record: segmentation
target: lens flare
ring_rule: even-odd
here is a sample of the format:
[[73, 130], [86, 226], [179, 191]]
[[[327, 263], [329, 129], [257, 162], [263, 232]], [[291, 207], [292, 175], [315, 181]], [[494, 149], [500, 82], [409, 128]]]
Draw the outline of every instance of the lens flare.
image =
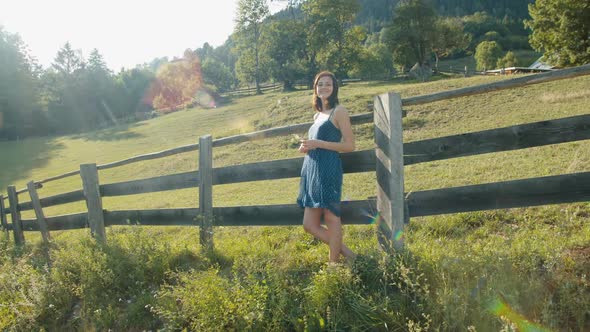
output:
[[380, 217], [380, 213], [378, 212], [375, 214], [373, 214], [368, 211], [363, 209], [362, 211], [362, 215], [366, 216], [368, 218], [369, 224], [375, 224], [379, 221]]
[[193, 100], [195, 103], [204, 107], [211, 108], [216, 108], [215, 100], [214, 99], [208, 92], [203, 89], [198, 89], [200, 90], [197, 90]]
[[507, 319], [511, 322], [515, 324], [519, 331], [526, 332], [550, 332], [550, 330], [543, 327], [537, 324], [532, 323], [528, 321], [525, 317], [518, 313], [509, 306], [506, 301], [501, 298], [497, 298], [492, 301], [488, 307], [488, 310], [493, 314], [499, 317], [503, 317]]
[[146, 96], [143, 99], [144, 103], [150, 104], [161, 112], [166, 113], [176, 111], [185, 107], [191, 107], [197, 103], [203, 106], [210, 107], [215, 107], [215, 101], [207, 91], [202, 78], [200, 60], [194, 52], [187, 50], [182, 58], [171, 61], [160, 66], [157, 70], [156, 76], [146, 92]]
[[403, 231], [401, 230], [397, 230], [399, 231], [396, 231], [394, 235], [394, 239], [395, 241], [399, 241], [403, 239]]

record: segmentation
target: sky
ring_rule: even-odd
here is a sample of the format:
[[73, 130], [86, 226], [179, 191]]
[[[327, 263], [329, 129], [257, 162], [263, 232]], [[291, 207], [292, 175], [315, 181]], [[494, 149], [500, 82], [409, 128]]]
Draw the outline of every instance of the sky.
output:
[[[9, 33], [17, 33], [28, 47], [31, 53], [44, 68], [50, 67], [59, 49], [68, 41], [74, 49], [81, 50], [86, 60], [95, 47], [103, 57], [108, 67], [117, 73], [121, 68], [133, 68], [138, 64], [149, 63], [153, 58], [168, 56], [170, 60], [175, 56], [181, 57], [187, 48], [195, 49], [201, 47], [206, 42], [215, 47], [222, 45], [234, 29], [234, 21], [238, 0], [142, 0], [0, 0], [0, 26]], [[268, 4], [273, 13], [281, 9], [286, 5], [286, 1], [274, 0]]]

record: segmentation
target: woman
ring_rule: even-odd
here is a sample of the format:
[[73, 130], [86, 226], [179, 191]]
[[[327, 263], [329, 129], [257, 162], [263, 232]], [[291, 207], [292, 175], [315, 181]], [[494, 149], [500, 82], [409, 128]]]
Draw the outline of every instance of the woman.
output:
[[[332, 73], [325, 71], [318, 74], [314, 80], [314, 88], [312, 104], [316, 112], [314, 116], [314, 123], [309, 130], [307, 139], [302, 141], [298, 151], [306, 154], [301, 173], [300, 191], [297, 202], [304, 210], [303, 226], [306, 231], [330, 246], [329, 262], [337, 262], [341, 254], [347, 258], [352, 258], [356, 255], [343, 244], [341, 219], [340, 218], [340, 205], [342, 182], [342, 166], [339, 153], [354, 151], [355, 147], [354, 137], [348, 112], [345, 108], [338, 103], [338, 88], [337, 81]], [[322, 214], [327, 228], [320, 225]]]

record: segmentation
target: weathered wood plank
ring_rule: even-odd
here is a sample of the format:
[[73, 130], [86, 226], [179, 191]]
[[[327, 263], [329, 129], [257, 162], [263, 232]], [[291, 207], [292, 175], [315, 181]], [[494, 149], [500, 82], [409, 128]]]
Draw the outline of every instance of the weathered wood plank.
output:
[[190, 171], [192, 172], [187, 172], [150, 178], [100, 185], [100, 192], [103, 197], [112, 196], [116, 196], [136, 194], [163, 191], [190, 188], [199, 186], [199, 171]]
[[476, 132], [449, 136], [407, 143], [404, 143], [405, 165], [487, 153], [513, 150], [581, 140], [590, 139], [590, 114], [525, 124]]
[[106, 235], [104, 223], [104, 218], [102, 204], [102, 200], [100, 194], [98, 172], [96, 164], [82, 164], [80, 167], [80, 174], [82, 178], [84, 194], [86, 199], [86, 203], [88, 210], [88, 223], [90, 227], [92, 236], [103, 242], [106, 242]]
[[9, 203], [11, 208], [10, 210], [12, 222], [12, 227], [14, 236], [15, 244], [18, 245], [24, 245], [25, 243], [24, 232], [23, 234], [20, 212], [18, 208], [18, 195], [16, 192], [16, 186], [8, 186], [7, 191], [9, 199]]
[[463, 212], [533, 206], [575, 202], [590, 201], [590, 172], [579, 173], [492, 183], [414, 192], [410, 193], [408, 199], [408, 204], [411, 217], [425, 216]]
[[381, 216], [379, 227], [379, 239], [381, 246], [387, 250], [392, 248], [398, 250], [403, 248], [403, 238], [399, 235], [403, 233], [406, 216], [404, 212], [404, 168], [402, 118], [402, 105], [400, 95], [395, 93], [389, 93], [374, 97], [374, 107], [375, 135], [377, 146], [376, 151], [377, 193], [377, 209]]
[[0, 223], [4, 231], [8, 234], [8, 225], [5, 206], [4, 200], [4, 196], [0, 194]]
[[[303, 162], [303, 157], [295, 158], [270, 161], [222, 167], [213, 169], [213, 185], [246, 182], [300, 177], [301, 169]], [[344, 173], [352, 173], [372, 171], [375, 169], [375, 155], [374, 150], [363, 150], [349, 153], [344, 153], [340, 155], [342, 160], [343, 170]]]
[[[27, 192], [28, 192], [28, 188], [26, 187], [16, 191], [17, 194], [21, 194]], [[43, 187], [41, 183], [39, 182], [34, 182], [35, 188], [38, 189], [42, 188]]]
[[[224, 226], [273, 226], [302, 225], [303, 215], [303, 210], [297, 204], [285, 204], [283, 205], [251, 206], [231, 207], [224, 207], [214, 208], [215, 220], [215, 225]], [[370, 224], [374, 222], [376, 214], [376, 204], [375, 200], [361, 200], [359, 201], [348, 201], [342, 202], [342, 211], [341, 218], [343, 224]]]
[[[87, 212], [79, 213], [58, 216], [46, 217], [49, 231], [66, 230], [88, 228], [88, 223]], [[25, 220], [22, 220], [23, 225], [23, 229], [29, 231], [39, 231], [39, 226], [35, 219], [29, 219]]]
[[204, 249], [209, 249], [213, 248], [213, 232], [212, 221], [214, 216], [213, 213], [213, 204], [212, 200], [213, 182], [212, 142], [212, 136], [210, 135], [200, 136], [199, 143], [200, 147], [199, 160], [199, 189], [200, 233], [200, 242]]
[[179, 208], [175, 209], [162, 209], [138, 210], [104, 211], [105, 218], [105, 222], [108, 226], [112, 225], [194, 225], [198, 226], [197, 217], [199, 214], [199, 209], [195, 208]]
[[[236, 135], [213, 140], [213, 147], [223, 146], [260, 139], [275, 137], [291, 134], [300, 133], [306, 131], [314, 122], [305, 123], [273, 128], [245, 134]], [[141, 155], [118, 161], [97, 166], [97, 170], [102, 170], [130, 164], [136, 162], [156, 159], [186, 152], [195, 151], [199, 149], [199, 144], [196, 143], [157, 152]], [[372, 122], [373, 117], [373, 113], [363, 113], [365, 114], [351, 115], [351, 124], [360, 124]], [[79, 174], [79, 170], [70, 172], [36, 182], [41, 184]], [[18, 192], [25, 192], [27, 189], [23, 189]]]
[[[272, 128], [255, 132], [245, 134], [241, 134], [217, 139], [213, 141], [213, 147], [216, 147], [245, 142], [261, 139], [288, 135], [291, 134], [296, 134], [306, 132], [313, 123], [313, 122], [304, 123], [284, 126]], [[364, 113], [350, 116], [351, 122], [354, 125], [367, 123], [371, 123], [373, 120], [373, 113]]]
[[[81, 190], [77, 190], [56, 195], [43, 198], [40, 199], [40, 204], [43, 206], [48, 207], [63, 204], [75, 202], [80, 201], [85, 199], [84, 196], [83, 190], [79, 189]], [[18, 205], [21, 211], [32, 210], [33, 208], [32, 202], [26, 202]]]
[[[214, 226], [269, 226], [302, 225], [303, 210], [295, 204], [286, 204], [282, 205], [249, 206], [233, 207], [213, 207]], [[131, 210], [121, 211], [104, 211], [106, 225], [199, 225], [197, 216], [201, 214], [198, 208], [177, 208], [175, 209]], [[377, 213], [375, 200], [359, 200], [342, 202], [342, 224], [374, 224]]]
[[199, 144], [190, 144], [183, 146], [174, 148], [158, 152], [135, 156], [127, 159], [110, 163], [103, 164], [96, 167], [100, 170], [121, 166], [140, 161], [144, 161], [149, 160], [156, 159], [176, 154], [194, 151], [199, 149]]
[[27, 182], [27, 186], [31, 200], [35, 213], [39, 227], [42, 237], [44, 243], [49, 243], [50, 239], [50, 235], [47, 223], [42, 207], [40, 203], [38, 194], [33, 181]]
[[403, 106], [423, 104], [443, 100], [472, 95], [487, 93], [487, 92], [513, 88], [528, 85], [544, 83], [552, 81], [576, 77], [590, 74], [590, 64], [538, 74], [529, 75], [512, 79], [497, 82], [469, 87], [437, 93], [427, 95], [405, 98], [402, 101]]

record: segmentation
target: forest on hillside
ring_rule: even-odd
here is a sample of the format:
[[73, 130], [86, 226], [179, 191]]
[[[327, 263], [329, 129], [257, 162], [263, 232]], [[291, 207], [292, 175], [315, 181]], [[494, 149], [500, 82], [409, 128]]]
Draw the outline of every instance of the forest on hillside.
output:
[[[107, 67], [99, 50], [95, 49], [87, 56], [68, 42], [60, 48], [50, 68], [41, 67], [20, 36], [0, 28], [0, 107], [0, 139], [16, 139], [37, 135], [50, 135], [82, 132], [135, 121], [155, 115], [154, 110], [165, 112], [198, 105], [211, 108], [220, 99], [218, 94], [252, 84], [259, 94], [261, 82], [281, 82], [285, 91], [292, 90], [295, 82], [309, 82], [319, 70], [332, 70], [340, 78], [387, 79], [416, 65], [426, 73], [436, 71], [439, 60], [475, 55], [479, 68], [514, 65], [517, 61], [512, 51], [532, 48], [545, 52], [548, 59], [567, 66], [585, 63], [588, 58], [588, 27], [582, 23], [590, 10], [583, 0], [539, 0], [537, 4], [529, 0], [508, 1], [474, 0], [287, 0], [288, 6], [282, 11], [270, 16], [267, 0], [239, 0], [234, 30], [223, 45], [214, 48], [208, 43], [195, 47], [188, 41], [185, 53], [173, 59], [162, 57], [132, 68], [122, 68], [117, 72]], [[563, 14], [550, 8], [569, 8], [563, 12], [573, 28], [561, 35], [581, 42], [563, 46], [549, 44], [554, 38], [542, 34], [554, 32], [551, 15]]]

